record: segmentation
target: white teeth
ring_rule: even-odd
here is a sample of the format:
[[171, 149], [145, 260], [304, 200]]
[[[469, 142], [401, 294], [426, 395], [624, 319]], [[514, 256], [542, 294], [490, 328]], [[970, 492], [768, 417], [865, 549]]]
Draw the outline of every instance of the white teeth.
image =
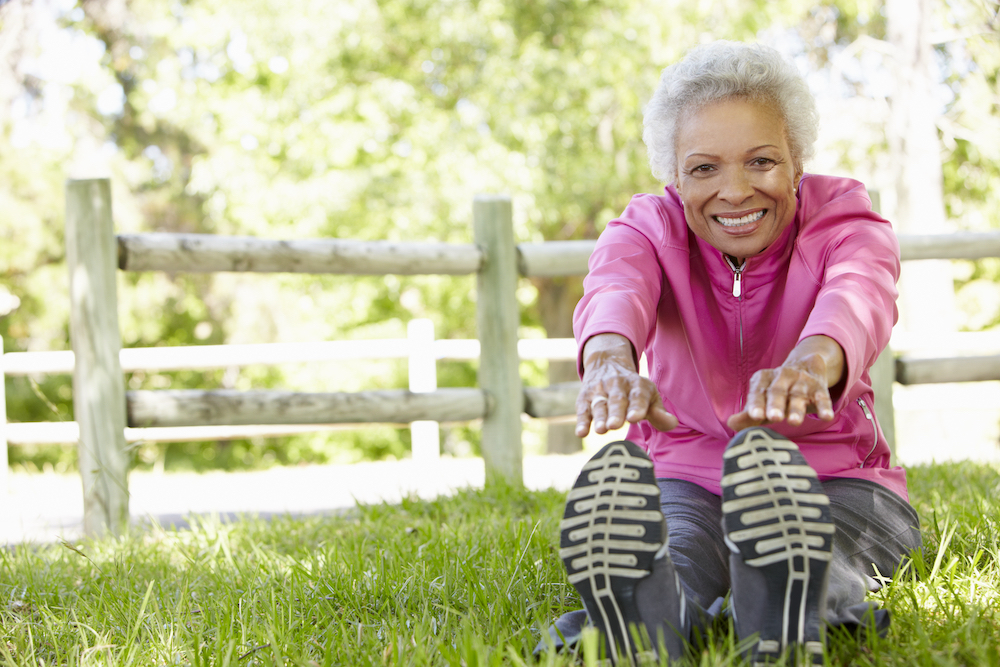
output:
[[729, 227], [733, 227], [755, 222], [763, 217], [766, 213], [766, 209], [738, 218], [728, 218], [717, 216], [713, 216], [713, 219], [724, 226]]

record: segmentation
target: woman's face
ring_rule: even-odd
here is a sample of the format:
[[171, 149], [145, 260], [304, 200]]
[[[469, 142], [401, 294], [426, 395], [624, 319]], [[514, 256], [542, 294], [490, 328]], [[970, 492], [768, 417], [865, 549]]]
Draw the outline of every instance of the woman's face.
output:
[[679, 125], [677, 144], [678, 173], [675, 183], [683, 201], [687, 225], [698, 237], [722, 252], [740, 260], [758, 254], [770, 245], [793, 220], [796, 208], [796, 189], [802, 173], [795, 165], [789, 150], [784, 121], [767, 106], [739, 99], [715, 103], [688, 114]]

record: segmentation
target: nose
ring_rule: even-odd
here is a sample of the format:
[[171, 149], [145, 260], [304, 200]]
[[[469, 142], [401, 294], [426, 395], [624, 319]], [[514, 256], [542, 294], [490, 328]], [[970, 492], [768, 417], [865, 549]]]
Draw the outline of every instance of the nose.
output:
[[743, 169], [731, 169], [724, 172], [718, 196], [721, 200], [733, 205], [739, 205], [754, 195], [754, 189], [750, 179]]

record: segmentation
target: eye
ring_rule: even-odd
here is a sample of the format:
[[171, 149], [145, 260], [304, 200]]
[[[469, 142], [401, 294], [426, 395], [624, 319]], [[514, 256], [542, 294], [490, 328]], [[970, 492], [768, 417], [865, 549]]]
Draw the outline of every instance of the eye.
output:
[[758, 157], [751, 160], [751, 166], [760, 167], [768, 167], [772, 166], [777, 163], [775, 160], [765, 157]]
[[689, 173], [696, 174], [701, 174], [708, 173], [714, 170], [714, 166], [710, 164], [702, 164], [694, 167], [689, 170]]

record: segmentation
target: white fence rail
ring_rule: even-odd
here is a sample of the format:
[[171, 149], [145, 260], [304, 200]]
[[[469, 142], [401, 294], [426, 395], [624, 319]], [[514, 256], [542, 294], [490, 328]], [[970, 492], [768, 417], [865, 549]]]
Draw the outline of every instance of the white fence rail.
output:
[[[272, 365], [370, 359], [397, 359], [426, 356], [436, 360], [476, 360], [480, 354], [480, 342], [475, 339], [433, 339], [428, 350], [418, 346], [411, 338], [392, 338], [388, 339], [281, 343], [183, 346], [121, 349], [119, 357], [123, 372], [149, 371], [205, 370], [256, 365]], [[3, 355], [2, 371], [9, 376], [72, 374], [74, 367], [74, 352], [65, 351], [10, 352]], [[521, 339], [517, 341], [518, 357], [523, 360], [575, 360], [576, 348], [574, 338], [559, 339]]]
[[[477, 360], [480, 354], [480, 342], [475, 339], [434, 339], [433, 324], [428, 320], [414, 320], [409, 325], [407, 338], [347, 341], [131, 348], [122, 348], [119, 356], [122, 372], [148, 371], [205, 370], [236, 367], [374, 359], [407, 359], [410, 372], [410, 392], [436, 391], [436, 360]], [[271, 424], [238, 424], [174, 427], [125, 427], [125, 442], [179, 442], [197, 440], [224, 440], [257, 437], [279, 437], [321, 430], [340, 430], [359, 427], [360, 423], [349, 423]], [[0, 429], [6, 428], [6, 442], [12, 445], [55, 444], [76, 445], [80, 437], [76, 421], [9, 423], [0, 403]], [[73, 373], [75, 354], [71, 351], [7, 352], [0, 360], [0, 376], [38, 376]], [[516, 343], [520, 360], [574, 360], [577, 352], [574, 339], [521, 339]], [[425, 426], [413, 436], [414, 458], [433, 458], [440, 452], [427, 441], [438, 436]], [[405, 424], [407, 420], [397, 419], [389, 423]], [[544, 414], [556, 408], [539, 408]]]

